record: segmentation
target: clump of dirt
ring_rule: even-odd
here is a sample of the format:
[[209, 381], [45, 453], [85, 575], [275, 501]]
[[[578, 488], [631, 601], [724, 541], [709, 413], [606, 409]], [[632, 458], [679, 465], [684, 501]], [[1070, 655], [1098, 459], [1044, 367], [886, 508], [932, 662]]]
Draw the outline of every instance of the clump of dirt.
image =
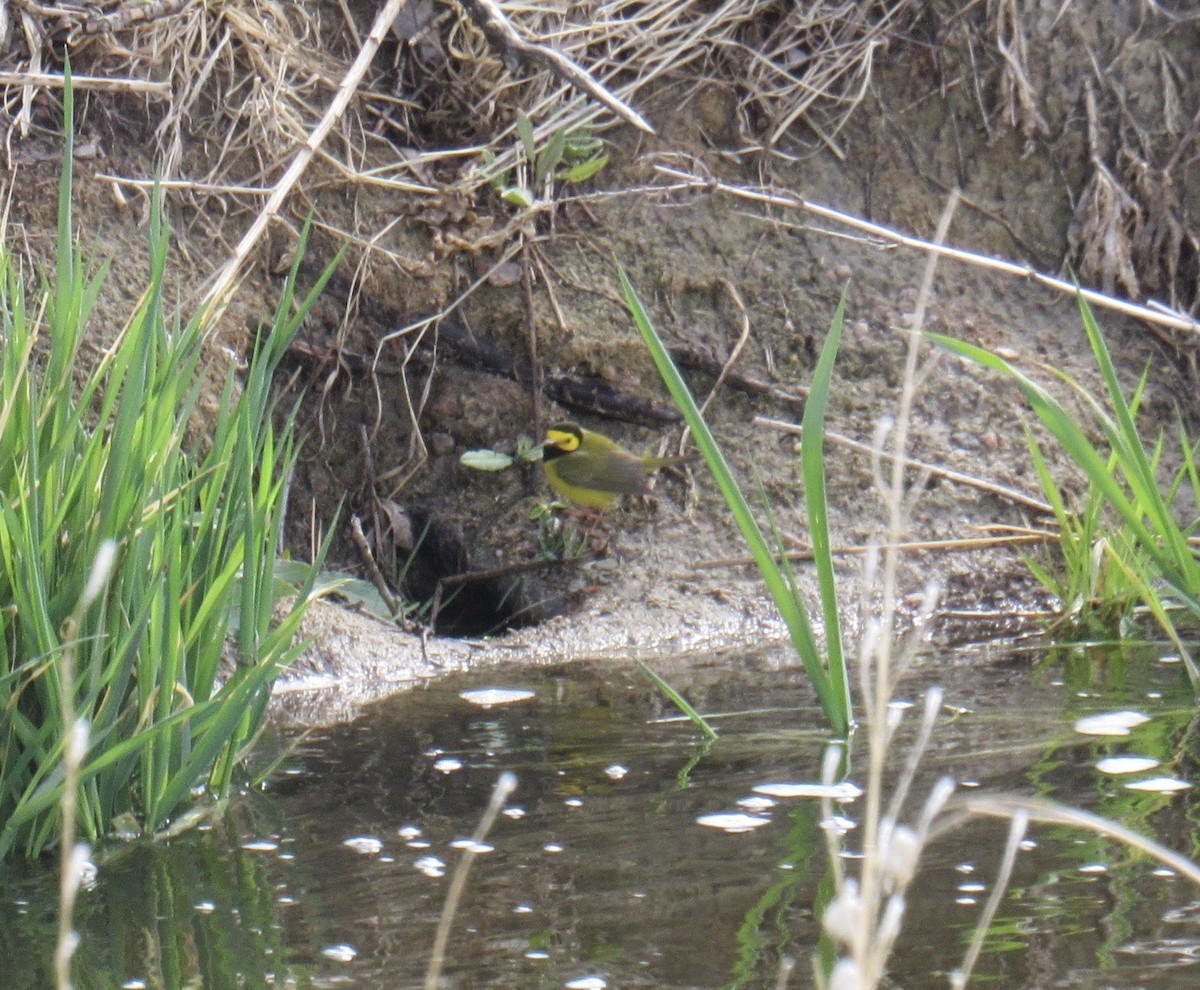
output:
[[[661, 478], [655, 500], [609, 514], [579, 560], [532, 567], [562, 536], [536, 519], [547, 490], [534, 463], [489, 475], [463, 466], [462, 452], [483, 447], [515, 453], [549, 421], [573, 417], [639, 451], [678, 441], [668, 401], [616, 288], [615, 261], [624, 267], [701, 395], [738, 353], [707, 413], [729, 459], [750, 488], [759, 477], [783, 533], [799, 547], [807, 544], [795, 435], [773, 421], [799, 422], [805, 385], [842, 291], [848, 310], [827, 441], [830, 518], [852, 598], [858, 548], [882, 531], [870, 457], [836, 437], [864, 443], [897, 407], [907, 322], [916, 304], [926, 255], [829, 218], [818, 204], [919, 237], [930, 237], [951, 188], [963, 190], [948, 241], [1049, 274], [1072, 261], [1083, 280], [1137, 297], [1153, 292], [1185, 313], [1196, 304], [1196, 120], [1200, 118], [1200, 56], [1180, 21], [1138, 0], [1107, 3], [1107, 20], [1068, 3], [1052, 18], [1014, 4], [831, 4], [663, 5], [642, 40], [625, 0], [509, 15], [528, 38], [546, 34], [655, 126], [650, 137], [577, 100], [575, 90], [534, 64], [515, 73], [457, 6], [425, 1], [387, 39], [353, 106], [256, 252], [212, 349], [218, 372], [247, 350], [288, 266], [300, 219], [311, 209], [317, 229], [302, 273], [310, 282], [340, 244], [353, 245], [291, 356], [289, 394], [302, 398], [306, 446], [292, 486], [289, 543], [300, 554], [337, 518], [332, 562], [362, 573], [365, 564], [345, 520], [358, 514], [377, 549], [392, 548], [401, 517], [425, 551], [406, 577], [416, 597], [463, 570], [492, 572], [478, 587], [441, 594], [471, 633], [565, 613], [572, 617], [507, 640], [565, 654], [748, 638], [777, 632], [714, 487], [701, 470]], [[178, 91], [165, 107], [133, 91], [88, 92], [79, 141], [99, 157], [77, 161], [77, 226], [95, 255], [114, 257], [97, 327], [115, 329], [139, 292], [147, 181], [164, 162], [177, 242], [172, 284], [188, 307], [246, 228], [259, 201], [328, 103], [374, 12], [314, 1], [286, 6], [243, 0], [170, 9], [117, 35], [79, 27], [80, 68], [169, 79]], [[913, 539], [947, 541], [1037, 522], [1037, 488], [1025, 446], [1029, 419], [1013, 390], [979, 369], [943, 355], [926, 367], [915, 412], [911, 456], [939, 467], [910, 515]], [[1043, 286], [948, 258], [939, 265], [926, 327], [999, 349], [1030, 373], [1052, 365], [1090, 386], [1097, 382], [1073, 299]], [[8, 235], [44, 264], [53, 246], [57, 102], [43, 90], [11, 118]], [[1148, 423], [1172, 424], [1179, 406], [1193, 414], [1189, 338], [1171, 327], [1101, 315], [1128, 381], [1153, 364], [1141, 411]], [[909, 586], [940, 577], [955, 608], [1000, 611], [1030, 593], [1014, 550], [914, 550]], [[533, 189], [516, 112], [523, 106], [539, 150], [564, 133], [604, 138], [608, 164], [581, 186], [553, 178]], [[49, 63], [49, 50], [12, 45], [9, 64]], [[505, 186], [525, 185], [533, 206], [506, 201]], [[404, 552], [384, 565], [399, 586]], [[481, 145], [489, 144], [497, 164], [484, 168]], [[1071, 471], [1048, 451], [1069, 489]], [[418, 653], [398, 638], [397, 656]]]

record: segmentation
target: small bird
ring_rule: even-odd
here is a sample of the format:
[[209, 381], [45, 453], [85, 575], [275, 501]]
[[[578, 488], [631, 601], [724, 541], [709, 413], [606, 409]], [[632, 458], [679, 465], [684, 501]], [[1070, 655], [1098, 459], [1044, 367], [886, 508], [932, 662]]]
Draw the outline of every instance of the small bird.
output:
[[543, 445], [543, 466], [550, 485], [558, 493], [578, 505], [594, 509], [607, 510], [620, 495], [648, 494], [647, 475], [660, 467], [685, 463], [695, 458], [691, 457], [663, 457], [637, 456], [602, 434], [587, 430], [572, 422], [560, 422], [549, 427]]

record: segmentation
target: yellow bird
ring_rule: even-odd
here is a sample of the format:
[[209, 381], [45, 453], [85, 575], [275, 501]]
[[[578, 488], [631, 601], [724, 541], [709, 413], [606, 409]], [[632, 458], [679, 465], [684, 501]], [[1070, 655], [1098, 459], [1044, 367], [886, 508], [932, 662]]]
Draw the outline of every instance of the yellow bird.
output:
[[602, 510], [609, 508], [620, 495], [648, 494], [647, 475], [660, 467], [688, 462], [692, 457], [669, 457], [661, 458], [635, 455], [604, 435], [587, 430], [572, 422], [560, 422], [549, 427], [543, 445], [543, 467], [551, 487], [565, 498], [581, 506]]

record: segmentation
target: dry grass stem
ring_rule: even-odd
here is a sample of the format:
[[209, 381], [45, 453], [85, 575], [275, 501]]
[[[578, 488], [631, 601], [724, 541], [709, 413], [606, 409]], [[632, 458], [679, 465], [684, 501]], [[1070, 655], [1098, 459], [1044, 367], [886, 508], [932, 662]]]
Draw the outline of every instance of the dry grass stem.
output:
[[[881, 588], [883, 599], [882, 627], [886, 632], [881, 651], [874, 659], [876, 699], [890, 699], [891, 688], [890, 651], [891, 631], [895, 626], [894, 608], [899, 599], [898, 577], [901, 555], [897, 549], [908, 529], [913, 499], [925, 489], [924, 480], [908, 488], [906, 481], [908, 439], [913, 405], [918, 385], [918, 363], [922, 348], [922, 332], [939, 255], [935, 253], [928, 256], [910, 329], [900, 396], [891, 444], [891, 473], [885, 498], [888, 515], [886, 541], [890, 548], [883, 553], [883, 572]], [[935, 243], [941, 244], [947, 235], [950, 223], [959, 201], [956, 190], [948, 198], [935, 234]], [[887, 752], [885, 744], [881, 748], [881, 756]], [[936, 361], [939, 355], [935, 353], [929, 361]]]
[[[657, 165], [656, 171], [675, 182], [665, 190], [719, 191], [738, 198], [773, 206], [799, 210], [837, 222], [885, 242], [910, 248], [1038, 283], [1073, 297], [1077, 291], [1093, 305], [1187, 333], [1200, 333], [1200, 323], [1181, 312], [1167, 309], [1160, 304], [1140, 304], [1088, 288], [1077, 287], [1073, 282], [1035, 270], [1031, 266], [925, 240], [829, 207], [804, 199], [796, 194], [775, 188], [738, 186], [666, 165]], [[764, 222], [771, 222], [769, 218], [763, 217]]]
[[218, 275], [208, 295], [206, 316], [209, 332], [213, 329], [249, 254], [253, 250], [271, 218], [278, 213], [283, 203], [350, 102], [386, 34], [406, 0], [389, 0], [379, 11], [367, 39], [345, 77], [325, 114], [274, 188], [270, 197], [239, 243], [232, 257]]
[[[1016, 489], [937, 465], [911, 458], [905, 458], [904, 466], [993, 494], [1048, 515], [1053, 515], [1053, 508], [1044, 501]], [[828, 430], [825, 434], [826, 440], [848, 448], [871, 455], [877, 452], [871, 445]], [[801, 425], [757, 415], [753, 420], [756, 424], [801, 436], [803, 431]], [[878, 454], [885, 460], [892, 461], [895, 455], [888, 451], [882, 451]]]
[[[699, 407], [701, 414], [705, 412], [718, 393], [737, 361], [751, 334], [751, 324], [748, 311], [740, 294], [734, 285], [726, 279], [720, 278], [717, 283], [723, 288], [738, 311], [741, 330], [738, 339], [720, 370], [708, 394]], [[691, 430], [685, 426], [678, 447], [678, 454], [684, 454]]]
[[[836, 864], [837, 892], [822, 918], [826, 931], [842, 945], [843, 953], [833, 967], [829, 985], [869, 990], [881, 982], [905, 912], [905, 895], [931, 824], [950, 792], [949, 786], [935, 788], [926, 803], [918, 831], [896, 821], [929, 739], [941, 701], [940, 688], [927, 694], [924, 722], [895, 785], [885, 814], [887, 766], [892, 743], [903, 713], [891, 706], [892, 690], [904, 666], [910, 662], [934, 615], [940, 589], [933, 583], [925, 589], [912, 633], [899, 642], [897, 636], [900, 602], [898, 575], [902, 555], [900, 548], [914, 500], [924, 486], [920, 480], [910, 487], [905, 480], [909, 426], [918, 383], [924, 316], [929, 301], [938, 254], [929, 255], [908, 339], [902, 383], [895, 422], [884, 418], [876, 431], [871, 467], [886, 510], [885, 551], [872, 545], [865, 555], [860, 599], [862, 612], [858, 673], [866, 723], [868, 760], [861, 818], [862, 845], [857, 878], [844, 877]], [[944, 239], [959, 198], [952, 193], [939, 221], [937, 239]], [[891, 474], [885, 477], [882, 454], [885, 443], [891, 448]], [[876, 615], [869, 604], [878, 598], [882, 604]]]
[[500, 775], [494, 788], [489, 803], [469, 844], [464, 847], [462, 856], [452, 876], [437, 930], [424, 985], [425, 990], [438, 990], [450, 930], [465, 888], [470, 868], [478, 854], [484, 850], [483, 842], [508, 798], [517, 788], [517, 778], [511, 771], [504, 771]]
[[1097, 835], [1113, 839], [1142, 852], [1195, 883], [1200, 885], [1200, 865], [1147, 837], [1116, 822], [1080, 809], [1065, 806], [1037, 797], [1013, 794], [957, 796], [948, 803], [942, 816], [931, 833], [931, 840], [975, 818], [984, 817], [1011, 819], [1020, 814], [1026, 814], [1030, 821], [1052, 825], [1064, 825], [1082, 829]]
[[[72, 86], [78, 90], [88, 89], [111, 92], [124, 92], [142, 94], [164, 98], [170, 97], [172, 89], [170, 82], [125, 78], [103, 77], [83, 75], [72, 75]], [[0, 71], [0, 86], [19, 86], [52, 88], [59, 89], [65, 85], [65, 77], [61, 74], [38, 72]]]
[[247, 196], [260, 197], [268, 195], [271, 191], [269, 187], [233, 185], [223, 185], [182, 180], [155, 179], [140, 179], [131, 177], [97, 173], [94, 177], [98, 180], [121, 186], [129, 186], [140, 190], [149, 191], [157, 187], [162, 189], [184, 191], [216, 196]]
[[[1004, 535], [938, 540], [909, 540], [893, 544], [847, 545], [832, 547], [830, 552], [836, 556], [865, 554], [869, 552], [894, 549], [903, 554], [918, 552], [964, 552], [1005, 546], [1012, 547], [1038, 544], [1051, 543], [1058, 539], [1058, 533], [1046, 531], [1023, 531]], [[692, 571], [752, 566], [755, 559], [748, 557], [726, 558], [695, 562], [689, 566]], [[787, 560], [798, 561], [812, 559], [813, 551], [807, 548], [787, 552]]]
[[[922, 718], [917, 738], [909, 749], [904, 766], [889, 801], [886, 817], [894, 822], [899, 822], [909, 792], [932, 736], [933, 729], [942, 707], [943, 691], [939, 686], [934, 686], [926, 692]], [[922, 616], [917, 626], [925, 626], [930, 620], [936, 597], [928, 595], [923, 602]], [[900, 709], [889, 708], [889, 736], [899, 724]], [[925, 828], [929, 828], [929, 822], [925, 822]]]
[[951, 987], [955, 990], [964, 990], [976, 963], [982, 951], [985, 938], [1007, 890], [1020, 846], [1028, 828], [1029, 816], [1027, 811], [1019, 810], [1012, 817], [1003, 855], [987, 901], [973, 932], [972, 939], [961, 966], [951, 974]]
[[385, 346], [398, 339], [423, 332], [454, 312], [479, 288], [488, 282], [492, 275], [514, 258], [521, 251], [522, 243], [513, 241], [499, 258], [442, 309], [435, 313], [390, 332], [380, 340], [375, 359], [377, 364]]

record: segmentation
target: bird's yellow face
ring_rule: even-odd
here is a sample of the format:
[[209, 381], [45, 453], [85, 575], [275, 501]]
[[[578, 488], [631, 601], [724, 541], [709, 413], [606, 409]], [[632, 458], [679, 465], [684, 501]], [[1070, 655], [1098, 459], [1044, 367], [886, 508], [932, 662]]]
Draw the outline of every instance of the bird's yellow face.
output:
[[583, 442], [583, 432], [577, 425], [569, 423], [554, 424], [548, 428], [543, 445], [543, 459], [551, 460], [573, 452], [579, 449]]

